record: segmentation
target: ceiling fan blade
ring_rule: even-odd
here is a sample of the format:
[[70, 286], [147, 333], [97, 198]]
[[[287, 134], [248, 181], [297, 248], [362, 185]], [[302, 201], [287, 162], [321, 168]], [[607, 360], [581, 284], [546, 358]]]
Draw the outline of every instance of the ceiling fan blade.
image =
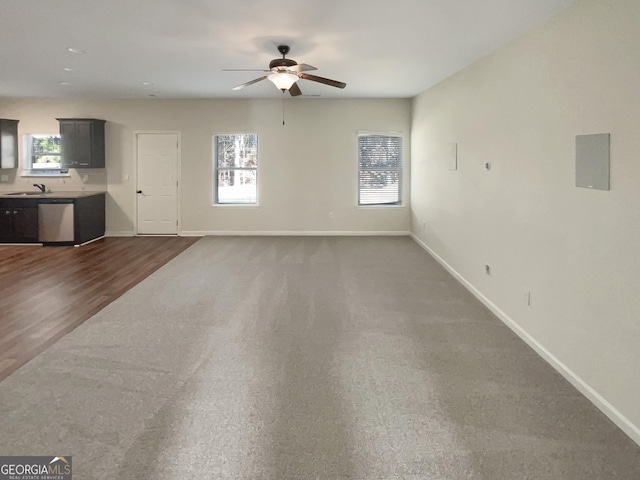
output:
[[258, 69], [222, 69], [222, 71], [233, 72], [249, 71], [262, 72], [270, 72], [270, 70]]
[[237, 86], [232, 89], [233, 90], [239, 90], [245, 87], [261, 81], [267, 78], [267, 76], [263, 76], [261, 77], [260, 77], [245, 83]]
[[293, 83], [291, 87], [289, 88], [289, 92], [292, 97], [302, 95], [302, 93], [297, 83], [298, 82], [294, 83]]
[[293, 71], [298, 73], [302, 72], [307, 71], [317, 70], [317, 68], [307, 64], [299, 64], [289, 67], [287, 67], [287, 70]]
[[306, 80], [309, 80], [339, 88], [345, 88], [346, 83], [333, 80], [304, 73], [299, 73], [299, 77]]

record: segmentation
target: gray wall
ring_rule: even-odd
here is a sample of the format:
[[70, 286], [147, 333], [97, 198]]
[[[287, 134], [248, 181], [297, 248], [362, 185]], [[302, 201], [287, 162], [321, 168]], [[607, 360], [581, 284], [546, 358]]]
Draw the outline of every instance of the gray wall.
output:
[[[57, 117], [87, 117], [107, 119], [107, 171], [75, 170], [71, 179], [42, 180], [55, 190], [92, 189], [108, 189], [107, 230], [112, 235], [131, 235], [135, 230], [135, 133], [145, 131], [179, 131], [181, 136], [181, 232], [185, 234], [250, 232], [273, 233], [388, 233], [409, 231], [409, 181], [404, 182], [405, 205], [400, 207], [357, 207], [357, 131], [399, 131], [405, 133], [405, 176], [409, 175], [409, 159], [411, 102], [407, 99], [368, 100], [290, 99], [285, 103], [286, 125], [282, 126], [282, 100], [165, 100], [161, 99], [123, 100], [66, 100], [0, 99], [0, 117], [20, 119], [19, 133], [54, 133], [58, 131]], [[212, 206], [212, 136], [218, 133], [259, 133], [259, 207]], [[35, 179], [24, 179], [13, 174], [9, 183], [0, 183], [1, 191], [29, 188]], [[88, 182], [82, 181], [85, 174], [89, 175]]]
[[[640, 121], [640, 96], [638, 89], [640, 74], [640, 3], [636, 0], [581, 0], [546, 23], [415, 98], [412, 117], [412, 233], [507, 321], [640, 444], [640, 294]], [[575, 138], [576, 134], [611, 133], [611, 191], [575, 188]], [[447, 143], [458, 142], [458, 171], [448, 170]], [[491, 276], [485, 275], [485, 264], [492, 265]], [[531, 291], [531, 306], [525, 303], [526, 292]], [[483, 169], [485, 161], [493, 164], [490, 172]]]

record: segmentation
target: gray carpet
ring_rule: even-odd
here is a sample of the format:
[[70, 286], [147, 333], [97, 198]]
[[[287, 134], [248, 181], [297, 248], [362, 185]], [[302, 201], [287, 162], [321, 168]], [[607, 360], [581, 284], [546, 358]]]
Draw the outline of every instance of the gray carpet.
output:
[[640, 449], [487, 310], [408, 237], [296, 237], [204, 238], [0, 384], [0, 455], [72, 455], [75, 479], [423, 479], [640, 479]]

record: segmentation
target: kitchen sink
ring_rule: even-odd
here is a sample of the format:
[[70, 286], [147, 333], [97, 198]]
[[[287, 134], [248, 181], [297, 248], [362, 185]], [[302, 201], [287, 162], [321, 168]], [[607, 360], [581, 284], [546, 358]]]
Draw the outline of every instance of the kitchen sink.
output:
[[30, 192], [19, 192], [9, 193], [6, 195], [17, 196], [28, 196], [41, 195], [45, 195], [44, 193], [40, 192], [28, 191]]

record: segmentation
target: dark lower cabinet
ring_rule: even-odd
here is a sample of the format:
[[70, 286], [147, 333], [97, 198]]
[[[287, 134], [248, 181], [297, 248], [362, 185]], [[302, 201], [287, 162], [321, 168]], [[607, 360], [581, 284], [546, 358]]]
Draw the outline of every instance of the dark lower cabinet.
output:
[[69, 198], [50, 198], [40, 200], [39, 217], [40, 227], [40, 241], [45, 245], [57, 246], [68, 245], [79, 245], [103, 236], [105, 232], [105, 194], [92, 195]]
[[[47, 245], [78, 245], [95, 239], [105, 235], [105, 193], [101, 194], [64, 197], [51, 197], [39, 199], [32, 198], [28, 199], [22, 198], [18, 199], [0, 198], [0, 243], [43, 243]], [[61, 214], [61, 210], [46, 208], [58, 205], [67, 206], [73, 210], [72, 219]], [[68, 228], [72, 230], [68, 235], [63, 233], [64, 241], [56, 240], [56, 234]], [[48, 229], [52, 229], [55, 235], [49, 236]], [[49, 214], [47, 218], [40, 217]]]
[[38, 243], [38, 209], [36, 200], [24, 200], [0, 199], [0, 242], [9, 243]]
[[22, 242], [38, 242], [38, 214], [36, 208], [28, 207], [24, 208], [15, 208], [15, 215], [14, 228], [17, 241]]
[[102, 194], [76, 198], [74, 202], [74, 244], [80, 244], [105, 235], [105, 195]]

